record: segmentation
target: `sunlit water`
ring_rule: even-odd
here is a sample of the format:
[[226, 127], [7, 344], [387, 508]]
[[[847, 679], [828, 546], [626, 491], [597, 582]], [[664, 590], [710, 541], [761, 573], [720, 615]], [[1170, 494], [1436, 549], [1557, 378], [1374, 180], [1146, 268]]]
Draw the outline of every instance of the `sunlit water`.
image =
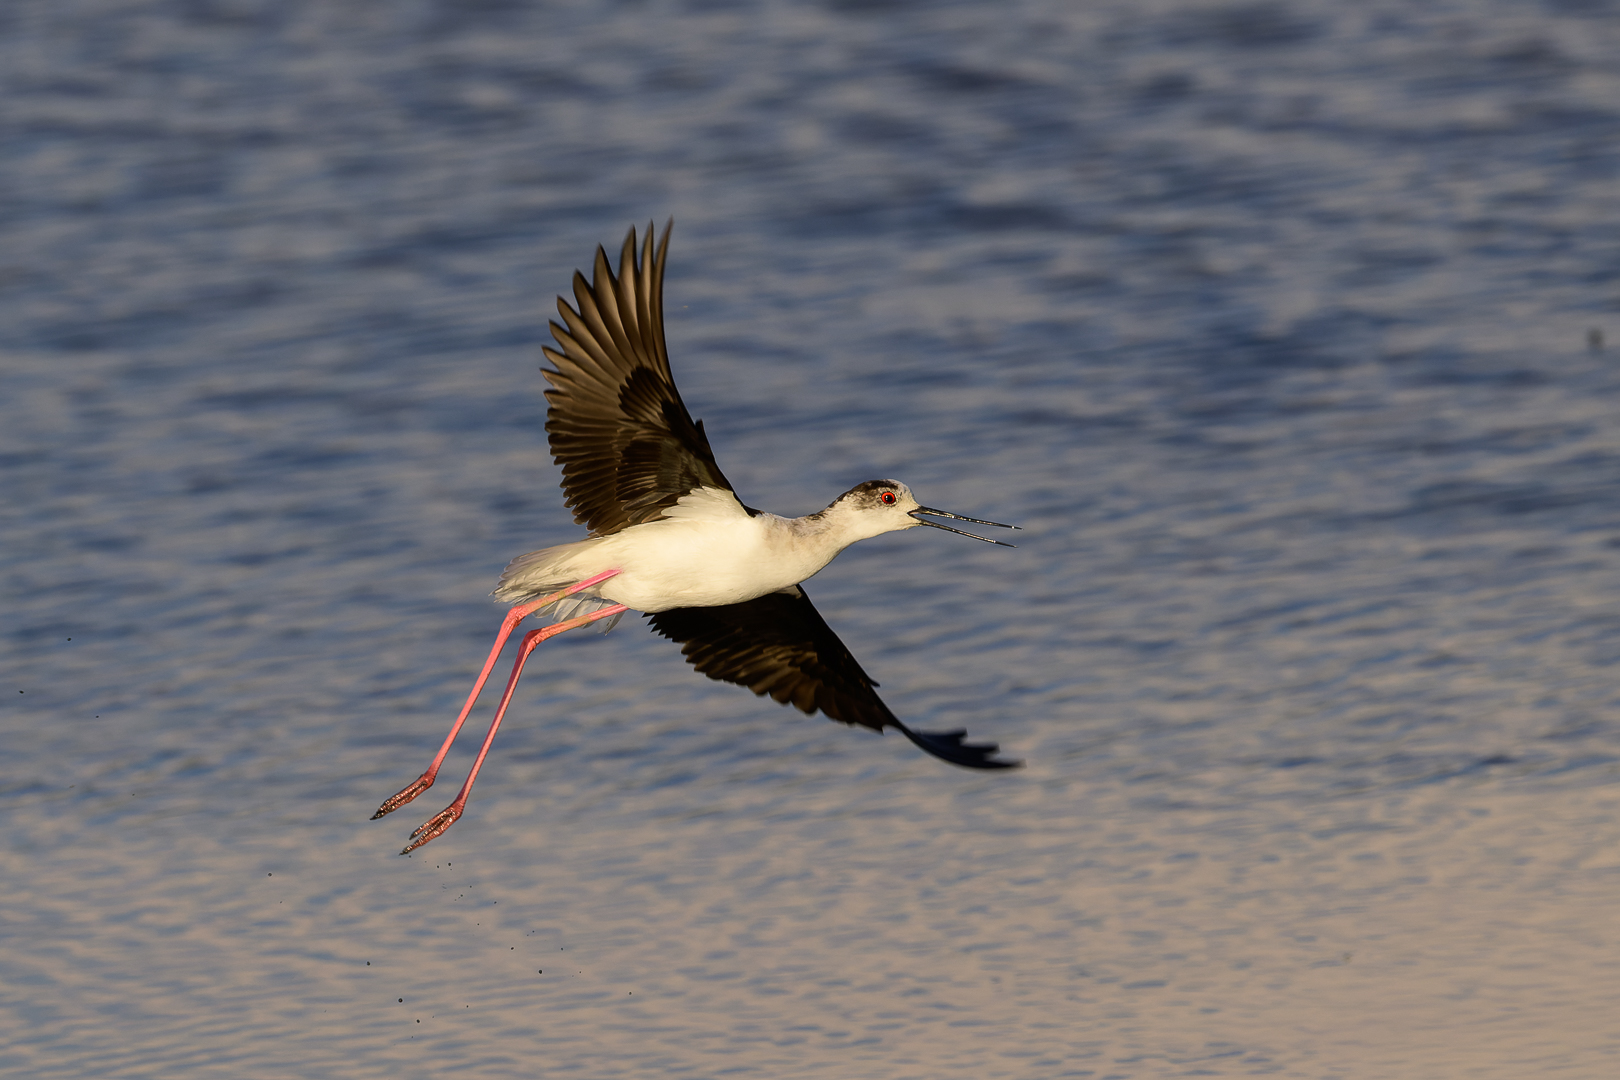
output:
[[[6, 1070], [34, 1077], [1149, 1077], [1177, 1075], [1611, 1077], [1620, 1040], [1620, 764], [1620, 11], [1611, 2], [626, 5], [194, 3], [8, 3], [0, 19], [0, 554], [4, 582], [0, 1022]], [[847, 551], [809, 590], [900, 715], [921, 728], [964, 727], [1029, 762], [1019, 774], [975, 774], [696, 676], [637, 620], [542, 647], [462, 823], [410, 860], [395, 855], [411, 828], [451, 798], [471, 748], [425, 799], [379, 823], [368, 814], [430, 759], [499, 623], [486, 594], [511, 555], [575, 537], [544, 448], [539, 352], [553, 300], [600, 241], [675, 216], [667, 300], [675, 374], [743, 498], [778, 513], [807, 513], [861, 479], [900, 477], [928, 504], [1026, 526], [1016, 552], [930, 532], [888, 536]]]

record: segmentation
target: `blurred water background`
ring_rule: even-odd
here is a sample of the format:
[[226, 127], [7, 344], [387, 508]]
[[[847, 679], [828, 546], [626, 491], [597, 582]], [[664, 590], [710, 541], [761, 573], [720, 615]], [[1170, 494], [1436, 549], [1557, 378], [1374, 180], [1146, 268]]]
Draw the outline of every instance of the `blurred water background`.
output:
[[[11, 0], [0, 11], [0, 557], [3, 568], [0, 969], [0, 1071], [33, 1077], [1433, 1077], [1614, 1076], [1620, 1047], [1620, 690], [1620, 7], [1605, 0], [1394, 0], [632, 3]], [[460, 747], [435, 791], [382, 823], [367, 816], [432, 757], [500, 620], [486, 593], [510, 556], [576, 537], [545, 448], [539, 360], [554, 296], [629, 224], [676, 218], [666, 300], [675, 374], [743, 499], [796, 515], [871, 477], [900, 477], [927, 503], [1026, 527], [1016, 552], [915, 531], [859, 544], [810, 585], [821, 609], [914, 726], [965, 727], [1029, 762], [1019, 774], [976, 775], [697, 676], [638, 620], [541, 649], [461, 824], [409, 860], [395, 855], [410, 828], [449, 801], [472, 754]]]

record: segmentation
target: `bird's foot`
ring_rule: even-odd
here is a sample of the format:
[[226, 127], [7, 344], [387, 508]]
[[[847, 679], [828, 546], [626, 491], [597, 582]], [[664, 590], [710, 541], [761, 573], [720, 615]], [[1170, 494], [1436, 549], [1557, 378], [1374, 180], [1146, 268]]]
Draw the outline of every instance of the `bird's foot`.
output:
[[418, 828], [411, 834], [413, 841], [399, 853], [407, 854], [433, 840], [445, 831], [462, 815], [464, 803], [460, 799]]
[[383, 802], [370, 820], [379, 819], [411, 801], [435, 783], [435, 773], [430, 769], [405, 788]]

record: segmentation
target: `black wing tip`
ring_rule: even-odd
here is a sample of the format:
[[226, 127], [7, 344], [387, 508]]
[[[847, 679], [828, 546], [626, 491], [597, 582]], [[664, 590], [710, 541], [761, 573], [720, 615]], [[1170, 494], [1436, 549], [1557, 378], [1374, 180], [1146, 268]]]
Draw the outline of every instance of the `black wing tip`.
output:
[[914, 744], [931, 755], [964, 768], [989, 770], [1024, 767], [1023, 761], [998, 759], [992, 756], [999, 752], [998, 744], [969, 744], [962, 741], [966, 735], [965, 729], [940, 732], [915, 731], [903, 725], [896, 724], [899, 730]]

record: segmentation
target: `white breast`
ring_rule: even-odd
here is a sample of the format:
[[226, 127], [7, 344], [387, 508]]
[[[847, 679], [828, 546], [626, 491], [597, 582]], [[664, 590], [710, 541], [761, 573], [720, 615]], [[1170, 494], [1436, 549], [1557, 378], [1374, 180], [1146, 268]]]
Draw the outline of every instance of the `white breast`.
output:
[[622, 572], [602, 585], [600, 596], [639, 611], [654, 612], [689, 606], [714, 606], [742, 602], [797, 583], [819, 571], [835, 554], [791, 528], [785, 519], [765, 513], [750, 517], [730, 492], [703, 488], [684, 497], [659, 520], [640, 524], [594, 542], [604, 563], [618, 567]]

